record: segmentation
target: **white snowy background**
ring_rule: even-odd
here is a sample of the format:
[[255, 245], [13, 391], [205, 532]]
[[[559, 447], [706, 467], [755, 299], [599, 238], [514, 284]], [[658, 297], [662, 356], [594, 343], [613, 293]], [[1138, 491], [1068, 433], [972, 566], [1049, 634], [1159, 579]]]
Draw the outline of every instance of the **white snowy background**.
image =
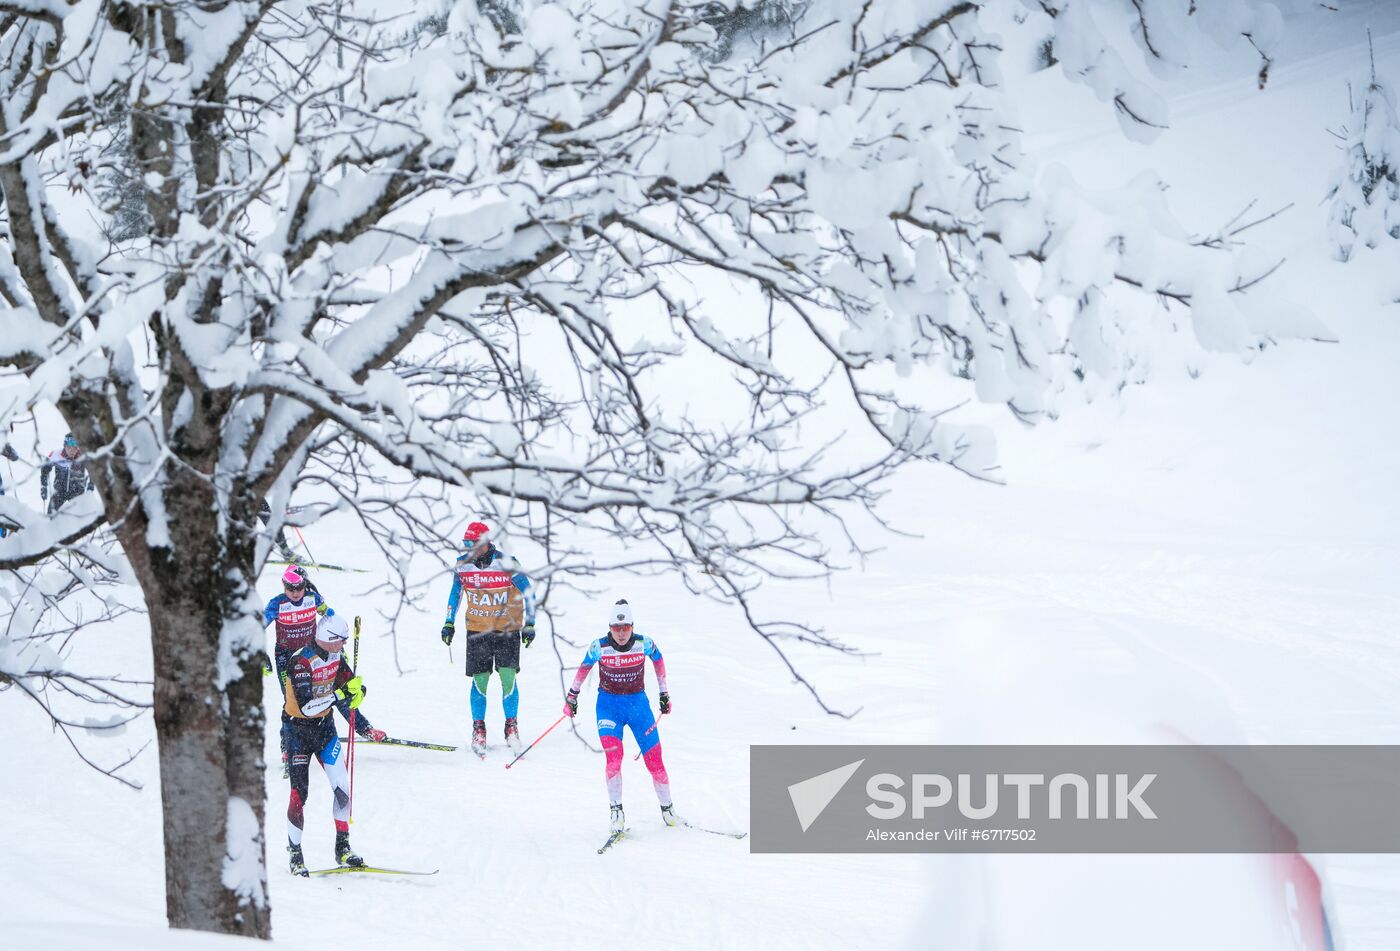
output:
[[[1400, 601], [1393, 592], [1400, 542], [1396, 408], [1400, 403], [1400, 241], [1334, 261], [1321, 200], [1343, 156], [1331, 134], [1347, 121], [1347, 81], [1365, 82], [1369, 25], [1379, 73], [1400, 82], [1400, 3], [1359, 4], [1304, 12], [1285, 32], [1267, 88], [1257, 89], [1256, 65], [1234, 58], [1169, 86], [1172, 129], [1149, 147], [1125, 142], [1110, 111], [1054, 71], [1042, 72], [1019, 112], [1047, 177], [1068, 173], [1081, 183], [1117, 187], [1150, 170], [1174, 184], [1168, 200], [1179, 218], [1201, 228], [1228, 220], [1251, 197], [1260, 209], [1293, 208], [1250, 234], [1260, 257], [1287, 256], [1280, 280], [1338, 339], [1268, 348], [1251, 362], [1163, 349], [1155, 384], [1068, 410], [1057, 424], [1008, 430], [1003, 409], [984, 410], [998, 428], [1004, 486], [975, 481], [943, 466], [907, 470], [884, 510], [907, 533], [830, 583], [769, 583], [760, 603], [817, 620], [870, 656], [797, 655], [829, 703], [862, 712], [850, 721], [824, 716], [734, 612], [690, 597], [665, 579], [620, 580], [598, 599], [561, 602], [574, 642], [596, 635], [602, 604], [624, 595], [666, 654], [676, 711], [660, 726], [678, 810], [700, 824], [745, 828], [750, 743], [1131, 742], [1163, 723], [1201, 742], [1400, 743]], [[1226, 856], [937, 857], [748, 855], [746, 844], [660, 826], [646, 772], [627, 755], [625, 800], [635, 835], [609, 856], [595, 855], [607, 818], [601, 758], [559, 729], [509, 773], [499, 747], [484, 764], [468, 754], [362, 747], [358, 754], [353, 842], [373, 864], [442, 870], [435, 878], [293, 880], [282, 851], [286, 782], [269, 770], [269, 880], [278, 947], [640, 947], [1251, 948], [1225, 933], [1245, 916], [1236, 901], [1243, 860]], [[86, 770], [31, 704], [11, 691], [0, 696], [0, 948], [233, 948], [239, 939], [165, 933], [158, 783], [153, 749], [133, 764], [137, 793]], [[363, 576], [323, 573], [316, 580], [337, 610], [366, 617], [361, 666], [374, 722], [395, 735], [465, 745], [470, 728], [466, 680], [438, 640], [446, 581], [396, 633], [401, 676]], [[1320, 856], [1348, 951], [1400, 947], [1400, 858]], [[90, 668], [150, 676], [148, 631], [134, 620], [83, 630], [71, 649]], [[521, 723], [527, 742], [559, 714], [558, 666], [545, 635], [523, 658]], [[357, 564], [362, 543], [346, 519], [307, 529], [309, 549], [324, 560]], [[313, 774], [305, 843], [310, 865], [331, 864], [328, 787]], [[105, 744], [117, 756], [153, 735], [147, 717]], [[489, 727], [499, 745], [498, 684], [493, 681]], [[278, 700], [269, 680], [267, 707], [273, 723]]]

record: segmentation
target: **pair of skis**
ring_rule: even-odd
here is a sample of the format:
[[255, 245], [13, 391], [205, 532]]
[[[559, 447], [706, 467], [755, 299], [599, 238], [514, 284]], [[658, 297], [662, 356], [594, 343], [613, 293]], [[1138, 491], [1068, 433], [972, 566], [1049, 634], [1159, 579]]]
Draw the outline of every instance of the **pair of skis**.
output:
[[437, 874], [439, 870], [435, 869], [430, 872], [411, 871], [367, 866], [338, 866], [330, 869], [309, 870], [309, 876], [324, 876], [340, 874], [359, 873], [410, 876], [428, 876]]
[[[387, 737], [383, 740], [374, 740], [361, 737], [357, 737], [357, 744], [392, 746], [399, 746], [449, 752], [455, 751], [458, 747], [451, 745], [437, 744], [391, 737]], [[348, 737], [341, 737], [342, 743], [349, 743]]]
[[[392, 746], [398, 746], [449, 752], [457, 751], [458, 747], [453, 745], [438, 744], [392, 737], [387, 737], [383, 740], [374, 740], [361, 737], [357, 737], [357, 744]], [[474, 753], [482, 760], [486, 759], [486, 752], [501, 747], [488, 745], [480, 751], [473, 749]], [[342, 743], [348, 743], [348, 737], [341, 737]], [[507, 744], [506, 748], [513, 752], [517, 752]]]
[[[437, 874], [439, 870], [435, 869], [429, 872], [394, 869], [370, 866], [338, 866], [333, 868], [314, 870], [309, 870], [310, 876], [324, 876], [346, 874], [374, 874], [408, 876], [428, 876]], [[409, 747], [452, 752], [456, 750], [455, 746], [439, 744], [389, 737], [379, 741], [358, 737], [357, 744], [364, 744]], [[348, 737], [341, 737], [342, 742], [348, 743]]]
[[[741, 840], [747, 836], [748, 832], [736, 832], [711, 829], [695, 825], [681, 817], [677, 816], [677, 826], [709, 834], [720, 836], [737, 840]], [[596, 852], [601, 855], [605, 853], [625, 837], [629, 829], [624, 829], [611, 832], [604, 844]]]

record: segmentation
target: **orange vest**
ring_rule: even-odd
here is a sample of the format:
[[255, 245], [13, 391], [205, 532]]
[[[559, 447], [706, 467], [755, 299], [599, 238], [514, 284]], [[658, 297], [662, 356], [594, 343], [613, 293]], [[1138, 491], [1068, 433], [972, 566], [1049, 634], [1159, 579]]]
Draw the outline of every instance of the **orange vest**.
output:
[[460, 562], [455, 573], [461, 589], [461, 600], [465, 608], [467, 629], [470, 634], [494, 631], [520, 631], [525, 625], [525, 607], [524, 596], [514, 583], [512, 573], [495, 564], [483, 569], [466, 562]]
[[[342, 654], [338, 652], [323, 658], [313, 649], [296, 652], [288, 666], [288, 675], [284, 684], [285, 698], [284, 709], [288, 716], [298, 719], [319, 719], [329, 715], [334, 704], [336, 681], [342, 665]], [[306, 680], [308, 666], [311, 680], [311, 698], [304, 707], [297, 701], [294, 684], [299, 679]]]

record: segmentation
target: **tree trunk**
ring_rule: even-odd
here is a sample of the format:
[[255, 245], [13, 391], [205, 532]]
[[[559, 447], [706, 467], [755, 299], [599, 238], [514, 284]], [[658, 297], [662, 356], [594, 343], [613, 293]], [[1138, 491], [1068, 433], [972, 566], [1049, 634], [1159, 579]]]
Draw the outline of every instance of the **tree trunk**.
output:
[[129, 524], [122, 531], [124, 545], [143, 588], [150, 617], [155, 676], [154, 711], [160, 762], [168, 922], [172, 927], [270, 938], [270, 910], [266, 896], [263, 686], [261, 647], [251, 644], [239, 648], [239, 635], [260, 632], [257, 619], [249, 616], [253, 545], [251, 535], [232, 552], [222, 542], [228, 527], [220, 526], [207, 481], [191, 480], [192, 485], [172, 485], [167, 493], [172, 547], [147, 548], [144, 526]]

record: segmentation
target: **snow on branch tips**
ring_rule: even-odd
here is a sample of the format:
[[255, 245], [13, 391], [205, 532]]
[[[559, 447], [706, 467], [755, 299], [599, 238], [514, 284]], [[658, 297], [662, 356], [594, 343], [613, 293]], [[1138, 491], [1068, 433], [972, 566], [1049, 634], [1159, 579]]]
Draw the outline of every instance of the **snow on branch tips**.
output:
[[12, 690], [32, 701], [85, 764], [131, 788], [141, 787], [124, 772], [149, 743], [133, 746], [123, 740], [125, 727], [150, 707], [150, 682], [110, 673], [85, 671], [81, 662], [82, 631], [116, 620], [134, 610], [117, 594], [94, 596], [101, 587], [112, 593], [112, 575], [100, 559], [84, 558], [81, 551], [52, 558], [45, 567], [0, 571], [0, 675], [0, 691]]
[[[104, 447], [92, 468], [106, 508], [146, 591], [159, 600], [163, 574], [216, 542], [238, 565], [206, 560], [213, 587], [247, 585], [260, 553], [247, 528], [272, 489], [321, 479], [361, 513], [380, 469], [321, 470], [318, 453], [353, 459], [356, 446], [404, 474], [502, 499], [567, 564], [587, 549], [567, 534], [640, 532], [659, 557], [726, 602], [765, 574], [840, 564], [813, 523], [875, 513], [884, 478], [910, 461], [940, 462], [976, 478], [999, 479], [990, 432], [958, 421], [967, 399], [1003, 404], [1021, 422], [1054, 418], [1073, 391], [1109, 392], [1139, 381], [1161, 323], [1142, 316], [1156, 306], [1187, 307], [1200, 346], [1243, 353], [1286, 333], [1240, 301], [1270, 270], [1244, 271], [1233, 240], [1194, 241], [1166, 207], [1162, 183], [1138, 181], [1094, 193], [1034, 163], [1012, 111], [1020, 74], [1003, 60], [1007, 29], [1048, 36], [1066, 76], [1090, 85], [1132, 136], [1167, 124], [1154, 82], [1188, 66], [1203, 40], [1249, 44], [1268, 60], [1279, 25], [1263, 0], [1185, 15], [1165, 0], [1137, 0], [1127, 18], [1088, 2], [899, 3], [778, 0], [731, 4], [659, 0], [445, 3], [414, 24], [353, 4], [231, 2], [216, 9], [191, 1], [159, 4], [163, 42], [148, 42], [142, 4], [23, 7], [9, 24], [0, 174], [11, 241], [0, 264], [0, 289], [26, 321], [24, 340], [59, 340], [50, 357], [26, 364], [27, 399], [54, 402], [86, 446]], [[426, 488], [411, 505], [383, 501], [397, 528], [369, 517], [393, 565], [435, 539]]]
[[[25, 365], [29, 399], [53, 400], [86, 445], [107, 447], [93, 471], [110, 516], [154, 573], [178, 560], [185, 498], [219, 514], [212, 529], [230, 551], [253, 551], [231, 536], [322, 428], [340, 431], [400, 469], [590, 521], [646, 511], [649, 537], [672, 554], [700, 545], [696, 566], [722, 571], [732, 552], [698, 535], [682, 546], [681, 525], [701, 517], [733, 520], [752, 541], [772, 541], [746, 513], [796, 505], [824, 515], [871, 507], [883, 477], [909, 461], [938, 461], [978, 478], [998, 478], [990, 440], [953, 410], [966, 398], [1002, 404], [1020, 421], [1054, 418], [1069, 392], [1137, 382], [1158, 326], [1138, 312], [1162, 304], [1188, 308], [1201, 346], [1245, 353], [1280, 331], [1239, 301], [1269, 270], [1243, 271], [1231, 242], [1194, 242], [1166, 208], [1161, 183], [1135, 182], [1094, 194], [1034, 163], [1011, 110], [1020, 76], [1003, 59], [1005, 29], [1049, 34], [1065, 75], [1090, 85], [1132, 134], [1167, 124], [1150, 77], [1184, 69], [1203, 40], [1249, 42], [1267, 58], [1279, 27], [1272, 6], [1258, 0], [1186, 16], [1165, 0], [1137, 0], [1126, 19], [1089, 2], [912, 4], [790, 0], [726, 4], [655, 0], [567, 0], [537, 4], [461, 0], [411, 24], [347, 2], [330, 14], [314, 3], [159, 4], [163, 42], [147, 42], [141, 4], [18, 7], [3, 38], [11, 51], [0, 170], [10, 237], [0, 283], [29, 340], [57, 339], [52, 356]], [[785, 527], [774, 550], [829, 564], [810, 533]], [[703, 414], [684, 381], [707, 379]], [[764, 570], [758, 554], [734, 568]]]

